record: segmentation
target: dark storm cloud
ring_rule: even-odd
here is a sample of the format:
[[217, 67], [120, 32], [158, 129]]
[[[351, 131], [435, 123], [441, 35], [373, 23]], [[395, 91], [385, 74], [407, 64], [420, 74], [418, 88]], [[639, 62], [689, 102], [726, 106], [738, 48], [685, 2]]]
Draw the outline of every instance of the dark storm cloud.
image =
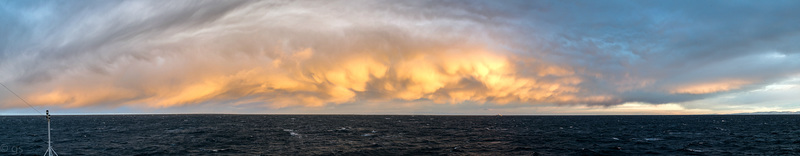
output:
[[15, 79], [27, 83], [33, 83], [50, 80], [53, 76], [71, 68], [90, 68], [97, 72], [102, 72], [105, 65], [117, 58], [126, 56], [139, 57], [146, 57], [137, 51], [141, 43], [163, 32], [178, 29], [187, 29], [201, 25], [205, 22], [212, 21], [237, 6], [242, 4], [242, 1], [226, 1], [222, 2], [206, 1], [177, 1], [165, 2], [143, 1], [8, 1], [3, 10], [11, 13], [6, 15], [11, 17], [3, 18], [3, 23], [8, 23], [11, 27], [5, 31], [1, 31], [3, 39], [7, 45], [2, 52], [10, 62], [15, 61], [25, 61], [18, 64], [11, 65], [21, 66], [25, 69], [11, 74], [22, 74]]
[[785, 78], [800, 71], [800, 65], [796, 60], [800, 45], [796, 44], [800, 36], [800, 20], [791, 20], [799, 11], [793, 8], [799, 6], [796, 1], [774, 1], [768, 4], [744, 1], [570, 1], [535, 5], [544, 7], [531, 9], [529, 20], [525, 22], [532, 29], [539, 30], [519, 37], [533, 42], [520, 42], [529, 46], [536, 55], [585, 68], [589, 74], [603, 74], [589, 83], [583, 84], [589, 89], [594, 89], [598, 92], [617, 92], [620, 101], [609, 104], [630, 101], [638, 101], [655, 103], [683, 102], [707, 97], [715, 94], [690, 95], [674, 94], [669, 91], [672, 86], [737, 79], [751, 85], [741, 89], [753, 89]]
[[430, 101], [434, 103], [557, 104], [619, 105], [627, 102], [680, 103], [755, 90], [800, 74], [800, 28], [800, 21], [793, 18], [800, 13], [798, 1], [751, 2], [747, 1], [389, 1], [10, 1], [0, 4], [0, 62], [0, 82], [26, 87], [21, 92], [37, 104], [56, 104], [72, 107], [100, 105], [142, 105], [164, 107], [180, 105], [217, 103], [233, 105], [259, 103], [281, 107], [297, 105], [320, 106], [331, 104], [352, 104]]

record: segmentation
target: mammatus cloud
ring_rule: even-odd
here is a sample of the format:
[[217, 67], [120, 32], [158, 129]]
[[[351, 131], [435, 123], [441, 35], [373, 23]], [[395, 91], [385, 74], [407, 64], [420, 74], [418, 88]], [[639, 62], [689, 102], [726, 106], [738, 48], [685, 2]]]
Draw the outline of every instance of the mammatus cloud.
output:
[[[779, 15], [794, 13], [793, 9], [770, 5], [725, 4], [716, 11], [703, 12], [689, 4], [647, 4], [627, 1], [599, 4], [589, 1], [563, 2], [510, 2], [420, 1], [406, 2], [384, 1], [179, 1], [166, 2], [152, 1], [91, 2], [63, 4], [52, 1], [30, 2], [7, 2], [2, 5], [0, 22], [10, 27], [1, 31], [3, 44], [0, 83], [9, 84], [34, 105], [54, 105], [70, 108], [135, 106], [158, 108], [199, 105], [260, 105], [272, 108], [299, 107], [320, 107], [343, 104], [364, 104], [404, 102], [459, 105], [465, 103], [523, 106], [530, 105], [618, 105], [631, 102], [658, 104], [690, 102], [759, 89], [784, 80], [800, 72], [800, 57], [796, 43], [800, 37], [800, 32], [788, 26], [798, 26], [797, 22], [788, 22]], [[0, 94], [3, 108], [26, 107], [11, 95]], [[760, 14], [727, 14], [736, 9]], [[748, 19], [760, 24], [742, 23], [739, 19]]]

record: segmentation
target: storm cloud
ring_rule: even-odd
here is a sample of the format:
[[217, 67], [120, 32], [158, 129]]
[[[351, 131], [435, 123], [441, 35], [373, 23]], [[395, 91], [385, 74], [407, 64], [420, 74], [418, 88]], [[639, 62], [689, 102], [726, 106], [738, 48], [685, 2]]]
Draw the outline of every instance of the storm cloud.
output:
[[[784, 94], [792, 91], [743, 95], [781, 84], [797, 87], [793, 80], [800, 76], [800, 20], [794, 20], [799, 13], [797, 1], [772, 1], [765, 3], [745, 1], [383, 1], [6, 1], [0, 3], [0, 82], [11, 87], [33, 105], [69, 108], [110, 108], [133, 106], [149, 108], [235, 106], [256, 106], [265, 108], [349, 106], [408, 103], [423, 105], [445, 105], [455, 108], [477, 104], [510, 107], [545, 105], [572, 107], [578, 105], [610, 107], [628, 103], [677, 104], [692, 108], [725, 109], [725, 103], [732, 105], [765, 97], [784, 99], [784, 103], [800, 102]], [[0, 108], [19, 108], [28, 107], [10, 94], [0, 94]], [[731, 100], [713, 100], [726, 96], [737, 96]], [[790, 108], [786, 104], [776, 109]]]

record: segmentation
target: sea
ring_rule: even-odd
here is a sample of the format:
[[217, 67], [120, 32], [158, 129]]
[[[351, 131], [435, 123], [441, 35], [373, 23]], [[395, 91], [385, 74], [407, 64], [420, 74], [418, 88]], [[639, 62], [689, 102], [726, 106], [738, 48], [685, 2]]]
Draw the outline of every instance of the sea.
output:
[[[195, 115], [60, 115], [52, 116], [51, 125], [52, 148], [61, 156], [76, 155], [800, 155], [800, 115], [699, 115], [677, 116], [438, 116], [416, 115], [256, 115], [199, 114]], [[0, 155], [42, 155], [48, 148], [47, 120], [42, 116], [0, 116]]]

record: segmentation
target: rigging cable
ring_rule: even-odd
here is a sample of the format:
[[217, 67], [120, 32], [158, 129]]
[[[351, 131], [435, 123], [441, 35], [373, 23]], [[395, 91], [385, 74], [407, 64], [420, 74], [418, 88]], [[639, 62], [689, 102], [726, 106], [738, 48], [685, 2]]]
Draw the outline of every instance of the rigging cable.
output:
[[0, 82], [0, 86], [1, 84], [2, 86], [13, 94], [21, 100], [31, 108], [35, 110], [35, 111], [41, 115], [45, 115], [43, 114], [31, 105], [25, 100], [18, 95], [7, 87], [1, 83]]

